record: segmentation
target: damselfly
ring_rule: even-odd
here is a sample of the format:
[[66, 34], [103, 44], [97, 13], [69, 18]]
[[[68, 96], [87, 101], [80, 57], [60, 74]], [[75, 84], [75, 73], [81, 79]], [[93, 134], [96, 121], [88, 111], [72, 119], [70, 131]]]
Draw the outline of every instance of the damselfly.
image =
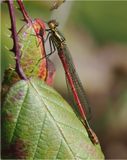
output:
[[93, 143], [94, 144], [98, 144], [99, 142], [97, 137], [90, 127], [86, 117], [90, 113], [90, 109], [87, 100], [86, 95], [81, 82], [76, 71], [71, 55], [69, 51], [65, 42], [65, 38], [63, 36], [58, 30], [57, 28], [58, 24], [55, 20], [52, 20], [48, 22], [49, 29], [47, 29], [48, 33], [46, 40], [47, 39], [49, 38], [49, 42], [51, 49], [51, 53], [46, 56], [48, 56], [52, 54], [57, 49], [58, 54], [63, 65], [65, 71], [68, 88], [71, 90], [76, 106], [76, 107], [77, 108], [73, 107], [74, 111], [78, 112], [78, 114], [80, 118], [81, 121], [85, 127], [91, 140]]

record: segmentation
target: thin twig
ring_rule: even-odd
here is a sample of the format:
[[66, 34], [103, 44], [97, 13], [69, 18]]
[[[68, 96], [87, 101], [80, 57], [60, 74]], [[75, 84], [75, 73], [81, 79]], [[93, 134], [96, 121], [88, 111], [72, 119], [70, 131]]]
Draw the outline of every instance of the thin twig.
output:
[[20, 8], [19, 8], [23, 15], [24, 19], [23, 20], [27, 23], [32, 23], [32, 20], [27, 13], [27, 11], [26, 11], [24, 6], [21, 0], [17, 0], [18, 3]]
[[20, 65], [20, 54], [21, 56], [20, 51], [20, 47], [18, 43], [18, 36], [16, 30], [16, 20], [14, 11], [13, 0], [8, 0], [7, 2], [9, 10], [11, 22], [11, 29], [10, 29], [12, 33], [12, 36], [14, 44], [12, 49], [10, 50], [13, 51], [15, 55], [16, 65], [15, 67], [16, 71], [21, 79], [27, 80], [27, 79], [23, 71], [21, 66]]

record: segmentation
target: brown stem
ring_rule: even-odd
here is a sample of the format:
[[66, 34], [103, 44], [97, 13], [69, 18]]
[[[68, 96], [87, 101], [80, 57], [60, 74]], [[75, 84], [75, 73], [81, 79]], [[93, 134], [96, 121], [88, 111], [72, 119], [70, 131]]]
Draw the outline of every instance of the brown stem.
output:
[[12, 36], [14, 44], [12, 49], [10, 50], [13, 51], [15, 55], [16, 65], [15, 67], [16, 71], [21, 79], [27, 80], [27, 79], [23, 71], [21, 66], [20, 65], [20, 54], [21, 56], [20, 51], [20, 47], [18, 43], [18, 36], [16, 30], [16, 20], [14, 11], [13, 0], [8, 0], [7, 2], [9, 10], [11, 22], [11, 29], [10, 29], [12, 32]]

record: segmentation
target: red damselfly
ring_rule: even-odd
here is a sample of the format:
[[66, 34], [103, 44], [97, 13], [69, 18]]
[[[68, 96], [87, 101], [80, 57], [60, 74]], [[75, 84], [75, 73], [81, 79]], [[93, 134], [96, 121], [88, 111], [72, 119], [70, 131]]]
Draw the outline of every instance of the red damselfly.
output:
[[99, 142], [97, 137], [93, 131], [90, 127], [90, 126], [87, 119], [88, 119], [88, 115], [90, 114], [90, 107], [89, 107], [85, 92], [81, 82], [75, 68], [71, 55], [66, 45], [64, 36], [59, 32], [57, 28], [58, 24], [55, 20], [52, 20], [48, 22], [49, 29], [47, 29], [48, 33], [46, 40], [49, 38], [49, 42], [51, 50], [51, 51], [47, 56], [47, 57], [56, 51], [56, 48], [58, 53], [58, 54], [63, 65], [64, 69], [66, 75], [67, 85], [73, 96], [73, 99], [76, 105], [76, 109], [74, 106], [73, 108], [76, 113], [78, 113], [78, 115], [81, 121], [85, 127], [91, 140], [93, 143], [94, 144], [98, 144]]
[[[86, 95], [81, 82], [75, 69], [71, 55], [69, 51], [65, 42], [65, 38], [63, 36], [58, 30], [57, 28], [58, 24], [55, 20], [52, 20], [48, 22], [49, 29], [46, 31], [48, 31], [47, 40], [49, 36], [49, 40], [51, 51], [51, 53], [46, 56], [48, 56], [52, 54], [57, 48], [58, 54], [59, 56], [63, 65], [65, 71], [67, 83], [68, 87], [71, 92], [73, 96], [74, 101], [76, 105], [76, 108], [73, 108], [75, 112], [77, 112], [80, 119], [84, 125], [87, 130], [89, 136], [91, 140], [94, 144], [98, 144], [98, 140], [95, 134], [90, 127], [88, 121], [87, 121], [90, 110], [87, 100]], [[44, 53], [45, 53], [44, 40], [43, 38], [45, 30], [45, 25], [40, 20], [36, 20], [37, 23], [39, 24], [40, 28], [36, 28], [36, 25], [35, 25], [36, 35], [40, 40], [42, 44], [42, 48], [44, 49]], [[22, 12], [23, 12], [24, 20], [28, 23], [32, 23], [32, 21], [25, 10], [25, 9], [21, 1], [22, 0], [18, 0], [18, 3]], [[53, 9], [57, 8], [57, 5], [62, 4], [57, 2], [64, 2], [64, 0], [60, 0], [62, 1], [56, 1], [56, 3], [54, 3]], [[39, 75], [42, 76], [42, 72], [41, 71]], [[41, 59], [44, 59], [42, 58], [37, 62], [39, 63]], [[34, 70], [33, 68], [32, 72]]]

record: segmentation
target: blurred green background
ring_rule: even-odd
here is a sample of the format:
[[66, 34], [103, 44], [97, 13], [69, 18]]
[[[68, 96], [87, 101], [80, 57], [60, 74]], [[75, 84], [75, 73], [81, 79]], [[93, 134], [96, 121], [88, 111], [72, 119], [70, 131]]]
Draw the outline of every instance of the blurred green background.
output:
[[[47, 21], [53, 18], [58, 19], [60, 30], [64, 33], [78, 72], [82, 82], [86, 90], [92, 109], [92, 117], [91, 124], [98, 136], [104, 153], [106, 158], [111, 159], [118, 159], [127, 158], [127, 120], [126, 116], [127, 112], [127, 1], [66, 1], [59, 9], [52, 12], [49, 9], [51, 5], [51, 1], [24, 1], [24, 4], [29, 14], [32, 18], [40, 18], [43, 20]], [[1, 16], [2, 20], [1, 27], [1, 72], [2, 78], [5, 69], [13, 62], [13, 53], [9, 52], [7, 48], [12, 48], [12, 40], [8, 37], [10, 33], [8, 29], [10, 26], [10, 22], [7, 5], [4, 2], [1, 6]], [[56, 69], [56, 74], [54, 86], [68, 101], [69, 97], [67, 93], [64, 75], [64, 72], [57, 54], [53, 54], [51, 58], [55, 65]], [[17, 25], [18, 31], [24, 23], [20, 21], [22, 17], [21, 13], [16, 9]], [[15, 1], [15, 8], [17, 5]]]

